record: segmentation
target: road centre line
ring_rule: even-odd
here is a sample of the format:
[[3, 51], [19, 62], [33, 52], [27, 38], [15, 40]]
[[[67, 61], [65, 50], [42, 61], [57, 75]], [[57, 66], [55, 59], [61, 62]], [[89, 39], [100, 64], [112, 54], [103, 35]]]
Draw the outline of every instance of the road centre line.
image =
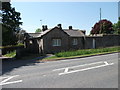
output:
[[80, 65], [68, 67], [56, 69], [52, 70], [55, 71], [62, 70], [68, 68], [74, 68], [82, 66], [92, 65], [102, 63], [106, 62], [105, 61], [102, 61], [98, 62], [92, 63]]
[[58, 74], [61, 75], [68, 74], [77, 72], [84, 71], [92, 69], [96, 69], [100, 67], [104, 67], [110, 65], [113, 65], [115, 63], [111, 63], [109, 64], [108, 63], [106, 64], [93, 67], [86, 68], [84, 69], [76, 70], [68, 72], [60, 73]]

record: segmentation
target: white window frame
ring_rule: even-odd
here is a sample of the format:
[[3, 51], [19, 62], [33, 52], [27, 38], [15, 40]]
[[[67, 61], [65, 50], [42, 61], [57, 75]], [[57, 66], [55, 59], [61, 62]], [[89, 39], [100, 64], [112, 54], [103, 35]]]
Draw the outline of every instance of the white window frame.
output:
[[78, 44], [78, 40], [79, 39], [75, 38], [73, 39], [73, 43], [71, 44], [76, 45]]
[[31, 40], [28, 42], [31, 44], [33, 44], [33, 41]]
[[53, 39], [52, 42], [52, 46], [61, 46], [61, 39]]

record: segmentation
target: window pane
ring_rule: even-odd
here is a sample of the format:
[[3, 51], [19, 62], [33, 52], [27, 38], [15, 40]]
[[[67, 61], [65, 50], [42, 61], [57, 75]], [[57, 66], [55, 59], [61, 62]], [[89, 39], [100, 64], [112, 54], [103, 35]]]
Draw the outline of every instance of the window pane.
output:
[[53, 39], [53, 46], [61, 46], [61, 39]]
[[56, 45], [61, 46], [61, 39], [58, 39], [58, 44]]
[[73, 45], [77, 45], [77, 39], [73, 39]]

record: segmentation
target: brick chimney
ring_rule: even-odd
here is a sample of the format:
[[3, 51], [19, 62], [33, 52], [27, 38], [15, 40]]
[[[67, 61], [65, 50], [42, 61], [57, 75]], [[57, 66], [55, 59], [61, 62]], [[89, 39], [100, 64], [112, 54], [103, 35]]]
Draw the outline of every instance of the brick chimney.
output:
[[58, 26], [58, 28], [62, 29], [62, 25], [60, 24], [56, 25]]
[[86, 30], [81, 30], [83, 34], [84, 32], [84, 36], [86, 34]]
[[44, 31], [48, 29], [47, 25], [43, 25], [42, 27], [42, 31]]
[[44, 26], [45, 30], [49, 29], [48, 28], [47, 25]]
[[69, 26], [69, 30], [72, 30], [72, 26]]

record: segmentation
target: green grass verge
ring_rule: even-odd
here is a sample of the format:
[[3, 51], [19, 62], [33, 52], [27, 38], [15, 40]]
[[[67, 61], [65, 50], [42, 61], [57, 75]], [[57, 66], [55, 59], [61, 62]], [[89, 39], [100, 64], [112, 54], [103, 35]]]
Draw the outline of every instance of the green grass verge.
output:
[[71, 58], [80, 57], [93, 55], [102, 54], [111, 53], [116, 52], [120, 52], [120, 46], [116, 47], [112, 47], [106, 48], [92, 49], [76, 50], [77, 51], [69, 51], [57, 53], [56, 52], [55, 56], [49, 57], [42, 60], [47, 60], [58, 59], [62, 59]]
[[12, 58], [16, 56], [16, 51], [13, 51], [9, 53], [4, 55], [3, 56]]

